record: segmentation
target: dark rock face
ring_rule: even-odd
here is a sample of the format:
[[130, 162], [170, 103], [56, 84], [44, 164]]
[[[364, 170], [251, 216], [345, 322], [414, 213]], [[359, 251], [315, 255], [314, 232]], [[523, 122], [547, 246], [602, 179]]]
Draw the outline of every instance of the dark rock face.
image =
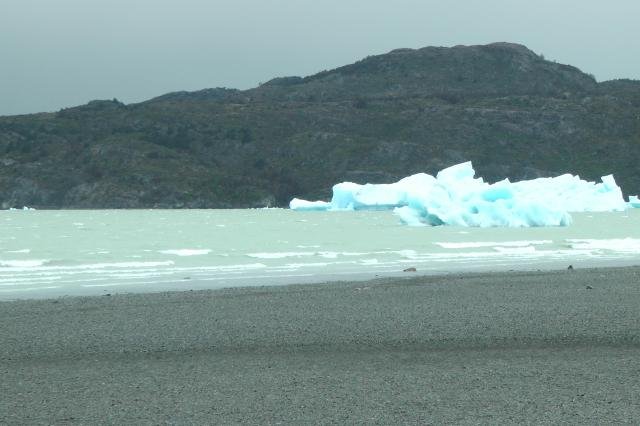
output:
[[435, 171], [462, 161], [472, 160], [479, 174], [491, 180], [532, 178], [572, 172], [592, 180], [613, 172], [626, 193], [640, 193], [640, 81], [620, 80], [600, 83], [574, 67], [549, 62], [519, 44], [497, 43], [484, 46], [459, 46], [448, 48], [399, 49], [313, 76], [276, 78], [252, 90], [215, 89], [171, 93], [139, 104], [125, 105], [117, 101], [99, 101], [49, 114], [0, 117], [0, 202], [2, 207], [133, 208], [220, 208], [286, 205], [291, 197], [328, 198], [333, 183], [345, 180], [361, 182], [391, 182], [412, 173]]

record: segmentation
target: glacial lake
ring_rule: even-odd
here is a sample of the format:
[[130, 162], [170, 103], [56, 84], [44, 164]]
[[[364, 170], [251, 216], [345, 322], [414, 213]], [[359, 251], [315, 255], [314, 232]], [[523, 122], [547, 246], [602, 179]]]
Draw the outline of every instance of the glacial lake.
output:
[[[640, 264], [640, 209], [621, 212], [572, 214], [575, 223], [567, 227], [514, 228], [410, 227], [403, 225], [390, 211], [332, 212], [298, 212], [285, 209], [257, 209], [253, 210], [100, 210], [0, 211], [0, 300], [176, 290], [189, 290], [318, 282], [427, 274], [512, 270], [565, 269], [570, 263], [575, 268]], [[408, 268], [415, 268], [417, 272], [402, 272]]]

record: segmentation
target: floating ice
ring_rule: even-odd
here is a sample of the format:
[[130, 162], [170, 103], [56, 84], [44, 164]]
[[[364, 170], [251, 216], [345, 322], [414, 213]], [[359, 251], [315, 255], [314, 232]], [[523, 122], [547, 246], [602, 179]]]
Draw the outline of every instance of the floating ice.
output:
[[23, 208], [22, 209], [14, 208], [9, 208], [10, 211], [15, 211], [19, 210], [28, 211], [34, 211], [37, 209], [27, 206], [23, 206]]
[[640, 201], [639, 196], [629, 196], [629, 206], [633, 208], [640, 208]]
[[295, 210], [304, 211], [321, 211], [326, 210], [330, 207], [330, 203], [322, 201], [316, 201], [312, 202], [295, 198], [290, 202], [290, 208]]
[[290, 209], [297, 210], [393, 210], [404, 223], [411, 225], [451, 225], [481, 227], [503, 226], [514, 227], [545, 226], [565, 226], [571, 223], [570, 212], [599, 211], [624, 211], [628, 206], [612, 175], [604, 176], [601, 183], [588, 182], [569, 174], [551, 178], [544, 178], [515, 182], [511, 182], [507, 179], [493, 184], [486, 183], [482, 178], [476, 178], [471, 162], [466, 162], [441, 170], [435, 177], [424, 173], [409, 176], [391, 184], [370, 184], [362, 185], [350, 182], [334, 184], [332, 202], [317, 201], [313, 202], [297, 199], [291, 200]]

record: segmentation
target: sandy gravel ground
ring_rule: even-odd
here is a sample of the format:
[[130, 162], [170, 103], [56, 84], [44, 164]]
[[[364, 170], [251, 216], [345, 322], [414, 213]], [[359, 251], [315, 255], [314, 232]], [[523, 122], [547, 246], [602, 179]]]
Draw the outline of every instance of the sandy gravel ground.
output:
[[0, 424], [558, 424], [637, 424], [640, 418], [640, 267], [567, 271], [453, 275], [330, 284], [173, 293], [123, 295], [0, 303]]

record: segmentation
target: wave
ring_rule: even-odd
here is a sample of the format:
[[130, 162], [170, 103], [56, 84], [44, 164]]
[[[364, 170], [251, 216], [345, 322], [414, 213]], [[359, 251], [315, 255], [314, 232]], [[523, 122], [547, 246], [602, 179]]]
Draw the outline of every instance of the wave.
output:
[[572, 249], [595, 250], [607, 250], [619, 252], [627, 252], [636, 253], [640, 252], [640, 239], [628, 238], [623, 238], [619, 239], [567, 239], [565, 240]]
[[205, 255], [210, 253], [212, 251], [209, 249], [172, 249], [168, 250], [163, 250], [158, 253], [180, 256], [182, 257], [187, 256]]
[[28, 260], [0, 260], [0, 267], [15, 268], [30, 268], [39, 267], [44, 265], [50, 262], [50, 260], [45, 260], [32, 259]]
[[172, 261], [125, 262], [100, 263], [73, 265], [55, 265], [51, 260], [7, 260], [9, 261], [0, 260], [0, 266], [7, 268], [3, 271], [10, 272], [23, 272], [46, 271], [64, 271], [68, 270], [72, 271], [83, 270], [100, 270], [114, 268], [143, 268], [163, 266], [170, 266], [175, 263]]
[[475, 248], [496, 247], [525, 247], [537, 245], [552, 244], [552, 240], [523, 240], [519, 241], [488, 242], [435, 242], [435, 244], [443, 248], [450, 249]]

